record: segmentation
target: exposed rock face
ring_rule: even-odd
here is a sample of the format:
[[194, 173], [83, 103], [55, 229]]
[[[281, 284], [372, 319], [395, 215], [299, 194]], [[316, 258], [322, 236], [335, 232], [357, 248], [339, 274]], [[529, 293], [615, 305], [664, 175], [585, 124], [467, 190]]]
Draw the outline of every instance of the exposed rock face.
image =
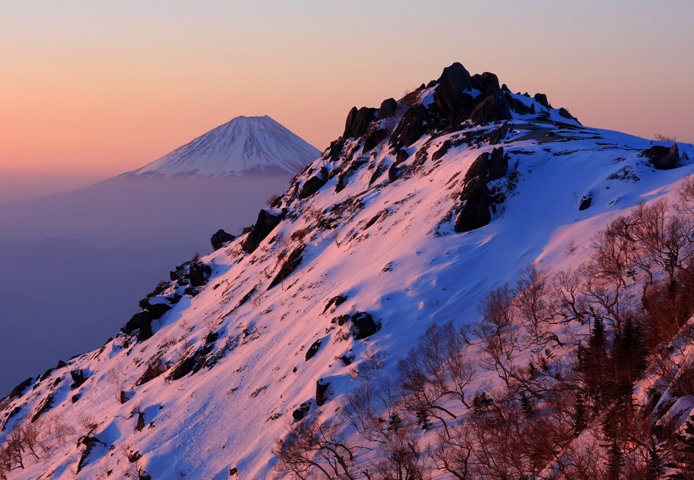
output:
[[487, 225], [491, 220], [491, 215], [489, 207], [490, 193], [485, 181], [481, 177], [477, 177], [465, 185], [464, 189], [464, 193], [466, 197], [465, 202], [455, 222], [455, 231], [460, 233], [470, 231]]
[[358, 312], [351, 316], [351, 321], [356, 331], [355, 339], [362, 339], [370, 336], [376, 333], [378, 329], [378, 327], [374, 321], [372, 316], [368, 313], [364, 312]]
[[581, 201], [580, 205], [579, 206], [579, 211], [581, 211], [585, 210], [590, 207], [590, 206], [592, 202], [592, 196], [584, 196]]
[[364, 135], [370, 123], [374, 120], [377, 110], [374, 108], [363, 107], [357, 110], [357, 108], [353, 107], [347, 116], [345, 130], [343, 136], [344, 139], [352, 138], [357, 139]]
[[305, 360], [307, 361], [315, 356], [315, 355], [318, 351], [321, 345], [321, 340], [316, 340], [309, 348], [306, 353], [305, 356]]
[[290, 255], [286, 259], [275, 278], [273, 280], [268, 288], [268, 290], [274, 287], [280, 283], [292, 273], [301, 263], [304, 246], [301, 246], [292, 251]]
[[147, 309], [152, 317], [152, 319], [156, 320], [162, 317], [165, 313], [171, 309], [169, 305], [162, 303], [155, 303], [157, 304], [150, 305]]
[[[215, 251], [223, 247], [227, 243], [231, 241], [235, 240], [236, 237], [226, 232], [222, 228], [213, 234], [210, 240], [213, 250]], [[173, 281], [177, 278], [172, 278]]]
[[349, 297], [343, 294], [339, 294], [331, 298], [326, 305], [322, 313], [323, 314], [324, 314], [332, 307], [334, 312], [334, 309], [338, 307], [345, 302], [348, 298]]
[[379, 129], [374, 131], [366, 137], [363, 148], [363, 152], [365, 153], [370, 151], [376, 146], [384, 140], [388, 135], [387, 130], [383, 129]]
[[273, 214], [263, 209], [259, 213], [256, 223], [252, 228], [242, 245], [243, 249], [251, 254], [258, 246], [280, 222], [283, 218], [283, 214]]
[[516, 112], [521, 114], [525, 114], [529, 113], [530, 109], [520, 100], [513, 97], [508, 92], [504, 92], [504, 95], [508, 102], [511, 109]]
[[500, 147], [493, 150], [488, 163], [487, 177], [490, 182], [501, 178], [505, 176], [508, 170], [508, 155], [505, 156], [503, 147]]
[[191, 262], [189, 269], [189, 275], [190, 285], [193, 287], [198, 287], [204, 285], [212, 271], [210, 266], [206, 265], [196, 262]]
[[670, 148], [661, 146], [654, 146], [641, 152], [638, 156], [648, 158], [653, 167], [660, 170], [667, 170], [676, 168], [678, 166], [680, 158], [679, 151], [677, 144], [673, 144]]
[[499, 120], [509, 120], [512, 118], [509, 105], [504, 95], [501, 91], [497, 91], [485, 98], [470, 114], [470, 120], [481, 123], [486, 121]]
[[469, 72], [459, 63], [457, 62], [448, 67], [444, 68], [442, 75], [438, 80], [438, 86], [434, 94], [434, 101], [439, 110], [444, 112], [448, 111], [459, 112], [464, 106], [460, 98], [462, 92], [470, 87], [471, 78]]
[[330, 382], [323, 383], [320, 379], [316, 383], [316, 402], [317, 406], [322, 406], [327, 399], [327, 392], [330, 385]]
[[502, 126], [494, 130], [490, 135], [489, 143], [492, 145], [498, 144], [504, 138], [508, 132], [509, 126], [507, 120]]
[[139, 329], [138, 335], [137, 337], [139, 341], [143, 341], [151, 337], [153, 334], [151, 323], [153, 319], [150, 313], [145, 310], [134, 315], [121, 330], [126, 334], [130, 334]]
[[22, 395], [23, 391], [29, 386], [32, 384], [33, 380], [34, 379], [30, 377], [15, 387], [11, 392], [8, 398], [10, 400]]
[[310, 410], [310, 402], [304, 402], [300, 407], [293, 411], [292, 416], [295, 421], [299, 421], [303, 419], [305, 416]]
[[389, 118], [394, 116], [397, 108], [397, 102], [393, 98], [389, 98], [382, 102], [377, 114], [377, 118], [378, 120]]
[[299, 194], [299, 198], [303, 199], [307, 198], [315, 193], [325, 184], [325, 180], [324, 180], [319, 176], [317, 175], [310, 178], [304, 183], [302, 188]]
[[77, 369], [70, 372], [71, 377], [73, 381], [73, 383], [70, 388], [74, 389], [79, 388], [86, 380], [84, 373], [82, 370]]
[[539, 103], [546, 108], [549, 108], [549, 103], [546, 95], [541, 93], [537, 93], [534, 97], [534, 100]]
[[[488, 151], [480, 154], [471, 165], [465, 175], [464, 180], [464, 184], [466, 185], [475, 178], [479, 178], [485, 184], [487, 180], [487, 173], [489, 166], [488, 167], [489, 155]], [[465, 200], [467, 199], [465, 192], [466, 189], [464, 187], [462, 195], [462, 199]]]
[[427, 114], [427, 109], [422, 105], [417, 105], [406, 112], [391, 136], [391, 144], [395, 150], [403, 146], [410, 146], [422, 136], [425, 132], [423, 126], [424, 121]]

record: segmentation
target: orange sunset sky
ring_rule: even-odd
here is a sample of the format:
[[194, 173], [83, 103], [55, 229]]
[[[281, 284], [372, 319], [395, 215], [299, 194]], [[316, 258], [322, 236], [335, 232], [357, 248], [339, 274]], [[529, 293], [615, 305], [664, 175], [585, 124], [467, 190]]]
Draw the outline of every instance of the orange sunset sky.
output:
[[694, 142], [694, 2], [689, 0], [651, 1], [395, 1], [121, 1], [25, 1], [0, 4], [0, 188], [18, 178], [72, 178], [70, 186], [112, 176], [141, 166], [238, 115], [269, 115], [321, 150], [342, 133], [347, 112], [354, 105], [378, 106], [385, 97], [401, 97], [406, 91], [438, 77], [444, 67], [458, 60], [472, 73], [493, 72], [514, 91], [546, 93], [554, 107], [564, 106], [585, 125], [622, 131], [650, 138], [656, 133], [674, 136], [680, 141]]

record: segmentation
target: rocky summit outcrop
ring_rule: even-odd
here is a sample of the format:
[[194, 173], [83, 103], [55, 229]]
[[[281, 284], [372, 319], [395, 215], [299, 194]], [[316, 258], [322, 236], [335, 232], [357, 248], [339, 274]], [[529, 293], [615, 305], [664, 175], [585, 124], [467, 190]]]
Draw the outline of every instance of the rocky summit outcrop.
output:
[[[442, 111], [450, 111], [457, 112], [466, 107], [469, 108], [470, 102], [466, 99], [470, 97], [463, 92], [471, 87], [471, 77], [469, 73], [460, 63], [457, 62], [448, 67], [444, 68], [442, 75], [438, 78], [438, 86], [434, 94], [434, 101], [437, 107]], [[465, 94], [466, 98], [460, 98]]]

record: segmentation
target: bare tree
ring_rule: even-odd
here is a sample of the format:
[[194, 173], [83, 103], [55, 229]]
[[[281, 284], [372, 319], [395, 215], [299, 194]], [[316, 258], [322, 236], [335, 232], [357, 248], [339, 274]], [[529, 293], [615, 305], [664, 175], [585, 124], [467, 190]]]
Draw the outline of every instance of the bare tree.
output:
[[343, 478], [351, 480], [355, 478], [352, 472], [353, 454], [353, 447], [348, 446], [339, 436], [339, 426], [329, 421], [321, 423], [316, 420], [306, 419], [290, 426], [285, 439], [278, 439], [272, 453], [279, 458], [275, 468], [281, 475], [287, 475], [303, 480], [313, 471], [321, 472], [327, 480], [338, 478]]

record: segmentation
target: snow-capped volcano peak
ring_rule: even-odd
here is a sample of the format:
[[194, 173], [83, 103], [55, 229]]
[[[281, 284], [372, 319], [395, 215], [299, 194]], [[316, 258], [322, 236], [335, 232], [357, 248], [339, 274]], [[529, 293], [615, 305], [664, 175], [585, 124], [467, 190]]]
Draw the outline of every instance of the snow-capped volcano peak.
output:
[[321, 152], [268, 116], [247, 117], [239, 116], [197, 138], [149, 164], [126, 175], [185, 175], [222, 176], [241, 175], [254, 172], [277, 172], [294, 174], [311, 161], [319, 157]]

